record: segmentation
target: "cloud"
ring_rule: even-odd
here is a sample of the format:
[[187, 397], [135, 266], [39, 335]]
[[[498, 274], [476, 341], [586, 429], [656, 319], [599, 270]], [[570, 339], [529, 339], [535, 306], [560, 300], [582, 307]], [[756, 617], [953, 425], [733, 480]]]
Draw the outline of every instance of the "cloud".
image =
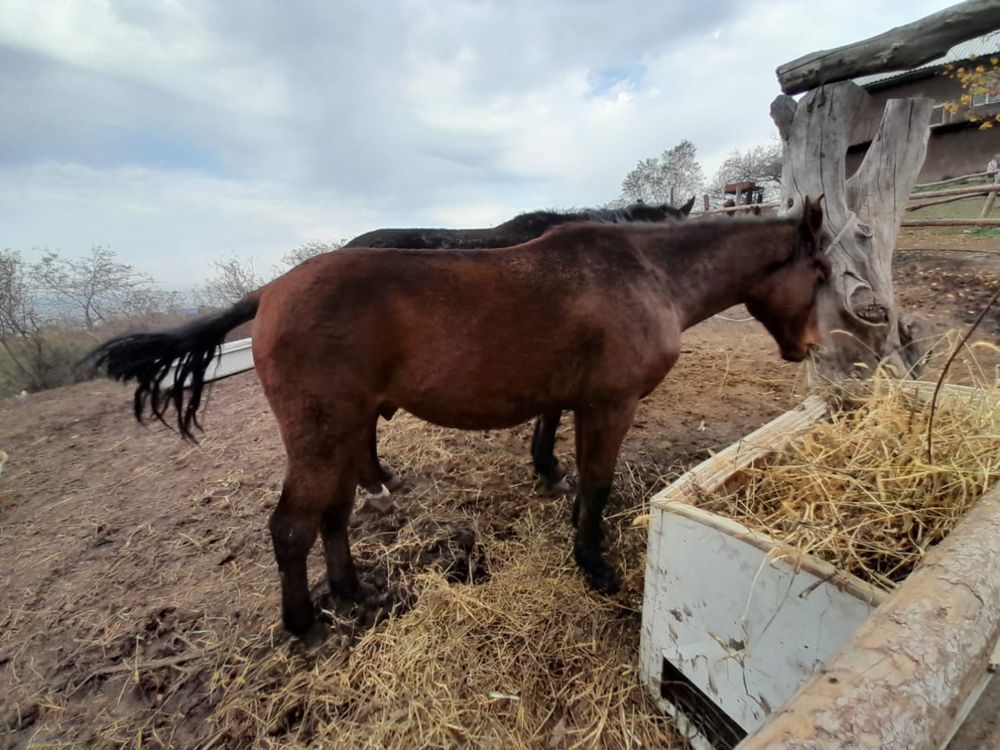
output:
[[49, 163], [3, 170], [0, 182], [0, 224], [4, 225], [5, 246], [26, 250], [35, 246], [61, 250], [76, 256], [93, 245], [106, 245], [169, 287], [190, 288], [209, 272], [212, 259], [235, 253], [256, 259], [261, 267], [276, 263], [284, 252], [312, 239], [341, 240], [343, 226], [357, 234], [374, 220], [368, 209], [332, 192], [304, 194], [279, 183], [215, 178], [192, 171], [160, 171], [134, 166], [103, 170], [79, 165]]
[[903, 5], [882, 0], [807, 5], [791, 0], [728, 1], [705, 4], [549, 0], [355, 1], [304, 5], [258, 0], [242, 2], [170, 0], [155, 4], [130, 0], [0, 0], [0, 246], [50, 245], [74, 255], [98, 243], [110, 244], [128, 261], [174, 285], [206, 272], [208, 259], [233, 251], [256, 255], [266, 263], [305, 239], [349, 237], [378, 225], [483, 225], [532, 208], [593, 205], [616, 197], [621, 179], [636, 162], [688, 138], [697, 145], [706, 174], [711, 175], [729, 150], [761, 144], [774, 132], [767, 110], [777, 91], [774, 67], [803, 53], [856, 40], [946, 6], [943, 0]]

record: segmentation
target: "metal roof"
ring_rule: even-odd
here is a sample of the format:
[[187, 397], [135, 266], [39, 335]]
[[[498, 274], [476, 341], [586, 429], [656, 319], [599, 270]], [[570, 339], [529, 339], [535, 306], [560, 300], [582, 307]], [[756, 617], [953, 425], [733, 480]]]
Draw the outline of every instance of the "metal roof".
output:
[[996, 30], [958, 44], [953, 47], [943, 56], [918, 67], [909, 70], [880, 73], [863, 76], [853, 79], [856, 84], [866, 87], [903, 77], [915, 77], [914, 73], [925, 72], [928, 76], [937, 68], [946, 64], [984, 55], [995, 54], [1000, 50], [1000, 30]]

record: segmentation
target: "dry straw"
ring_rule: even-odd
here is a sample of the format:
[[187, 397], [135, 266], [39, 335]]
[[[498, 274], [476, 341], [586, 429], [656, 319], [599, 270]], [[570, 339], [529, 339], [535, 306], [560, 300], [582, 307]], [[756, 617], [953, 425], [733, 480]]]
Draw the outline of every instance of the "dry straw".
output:
[[[593, 594], [583, 583], [570, 556], [569, 497], [530, 498], [533, 489], [508, 478], [509, 488], [481, 495], [483, 479], [522, 464], [526, 431], [470, 435], [435, 429], [402, 414], [385, 431], [383, 444], [396, 469], [421, 481], [411, 491], [412, 519], [388, 545], [357, 539], [354, 553], [363, 561], [377, 555], [399, 570], [433, 536], [422, 519], [464, 527], [474, 516], [465, 511], [490, 507], [493, 511], [473, 524], [478, 552], [486, 562], [480, 581], [469, 584], [443, 572], [402, 572], [396, 583], [412, 593], [412, 606], [347, 640], [309, 652], [294, 642], [257, 637], [226, 650], [213, 676], [214, 705], [206, 747], [482, 748], [686, 748], [639, 680], [637, 655], [645, 535], [629, 529], [628, 521], [664, 477], [627, 461], [621, 464], [617, 485], [626, 509], [609, 523], [614, 564], [623, 572], [623, 593], [614, 598]], [[504, 458], [508, 451], [517, 456], [516, 463]]]
[[907, 577], [929, 548], [943, 539], [1000, 475], [1000, 379], [990, 378], [974, 353], [1000, 353], [994, 345], [981, 342], [966, 350], [965, 373], [978, 388], [973, 391], [942, 391], [935, 410], [933, 462], [928, 460], [926, 446], [931, 406], [929, 400], [899, 382], [881, 377], [828, 390], [832, 416], [791, 441], [780, 455], [745, 472], [746, 482], [728, 494], [703, 499], [702, 507], [734, 519], [804, 552], [821, 558], [879, 587], [890, 589]]
[[[339, 649], [310, 655], [287, 643], [276, 648], [260, 643], [248, 651], [231, 653], [216, 675], [216, 687], [223, 696], [212, 717], [217, 729], [211, 746], [333, 746], [349, 748], [410, 748], [483, 747], [487, 748], [684, 747], [639, 682], [635, 654], [638, 612], [623, 602], [587, 592], [565, 554], [565, 529], [554, 513], [528, 514], [520, 521], [515, 540], [492, 542], [487, 550], [496, 567], [488, 581], [473, 585], [461, 585], [438, 574], [421, 574], [415, 582], [420, 596], [411, 610], [367, 632], [349, 652]], [[640, 581], [633, 575], [630, 584], [634, 591]]]

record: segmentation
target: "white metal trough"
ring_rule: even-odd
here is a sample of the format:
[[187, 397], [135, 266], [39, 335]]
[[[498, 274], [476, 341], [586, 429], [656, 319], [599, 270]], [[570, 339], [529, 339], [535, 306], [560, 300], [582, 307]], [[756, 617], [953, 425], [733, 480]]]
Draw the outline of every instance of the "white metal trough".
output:
[[[768, 748], [897, 748], [901, 750], [933, 750], [944, 747], [991, 677], [989, 667], [1000, 630], [1000, 488], [994, 488], [892, 595], [813, 557], [803, 556], [736, 522], [691, 506], [693, 499], [742, 483], [741, 471], [775, 451], [790, 436], [805, 431], [828, 410], [824, 400], [814, 397], [694, 468], [652, 499], [640, 649], [641, 676], [647, 687], [697, 748], [761, 750]], [[899, 631], [905, 622], [906, 640], [875, 660], [872, 643], [884, 647]], [[912, 383], [916, 396], [926, 396], [933, 385]], [[949, 585], [927, 578], [940, 573], [943, 558]], [[949, 394], [975, 396], [974, 390], [950, 386]], [[860, 648], [869, 650], [835, 667]]]
[[205, 375], [205, 382], [215, 381], [238, 373], [253, 369], [254, 365], [252, 350], [252, 338], [247, 338], [224, 343], [221, 347], [218, 355], [209, 366]]

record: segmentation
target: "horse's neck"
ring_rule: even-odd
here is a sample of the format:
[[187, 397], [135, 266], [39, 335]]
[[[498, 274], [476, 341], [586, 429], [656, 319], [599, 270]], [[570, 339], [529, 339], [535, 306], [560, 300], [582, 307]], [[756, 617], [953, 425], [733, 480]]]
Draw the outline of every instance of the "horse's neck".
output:
[[734, 305], [745, 302], [752, 287], [761, 281], [767, 274], [767, 267], [783, 260], [791, 241], [775, 241], [775, 232], [786, 232], [785, 228], [773, 225], [747, 223], [743, 226], [727, 228], [715, 239], [688, 237], [684, 247], [667, 247], [655, 254], [664, 273], [665, 290], [680, 319], [682, 329], [688, 328]]

